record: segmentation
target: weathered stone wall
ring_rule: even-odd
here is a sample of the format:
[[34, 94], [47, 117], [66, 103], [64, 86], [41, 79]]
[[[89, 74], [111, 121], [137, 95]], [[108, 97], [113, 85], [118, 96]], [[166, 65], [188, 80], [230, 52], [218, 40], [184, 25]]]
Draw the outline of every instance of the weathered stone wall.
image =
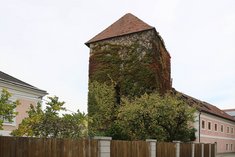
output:
[[128, 46], [134, 43], [137, 43], [141, 45], [146, 47], [147, 48], [152, 48], [152, 44], [151, 43], [155, 35], [155, 34], [154, 30], [146, 30], [148, 31], [137, 32], [139, 33], [134, 33], [123, 36], [116, 37], [101, 41], [100, 41], [93, 43], [90, 44], [91, 55], [93, 52], [93, 47], [94, 47], [98, 44], [111, 43], [113, 44], [124, 45]]
[[[171, 79], [170, 72], [171, 74], [170, 65], [170, 56], [165, 47], [164, 44], [163, 40], [161, 38], [153, 28], [152, 30], [148, 30], [136, 33], [130, 34], [124, 36], [116, 37], [109, 39], [93, 43], [90, 44], [90, 53], [89, 74], [89, 78], [92, 79], [92, 75], [97, 72], [98, 68], [102, 63], [96, 60], [92, 55], [96, 54], [100, 52], [97, 52], [97, 47], [98, 45], [102, 45], [100, 48], [101, 50], [104, 49], [106, 44], [120, 45], [125, 46], [130, 46], [134, 44], [140, 45], [143, 48], [137, 48], [135, 52], [136, 53], [137, 53], [140, 60], [138, 61], [142, 62], [141, 58], [143, 58], [148, 55], [149, 56], [150, 54], [151, 58], [151, 63], [149, 67], [150, 69], [154, 71], [155, 75], [155, 84], [153, 87], [161, 93], [165, 93], [166, 91], [171, 89]], [[121, 52], [117, 52], [121, 55], [123, 53]]]

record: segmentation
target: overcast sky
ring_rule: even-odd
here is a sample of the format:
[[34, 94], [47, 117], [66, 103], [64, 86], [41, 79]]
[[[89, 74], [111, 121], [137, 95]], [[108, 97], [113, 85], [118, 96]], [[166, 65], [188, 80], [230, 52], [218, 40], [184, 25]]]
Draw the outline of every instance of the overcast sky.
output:
[[235, 0], [98, 0], [0, 0], [0, 70], [39, 88], [47, 91], [51, 96], [56, 95], [62, 100], [66, 102], [66, 107], [74, 112], [78, 109], [86, 112], [87, 108], [88, 61], [89, 55], [89, 48], [84, 45], [84, 43], [113, 23], [125, 14], [130, 12], [150, 25], [155, 27], [164, 40], [167, 49], [171, 55], [171, 66], [173, 82], [173, 87], [182, 92], [191, 96], [210, 103], [222, 109], [231, 108], [235, 108]]

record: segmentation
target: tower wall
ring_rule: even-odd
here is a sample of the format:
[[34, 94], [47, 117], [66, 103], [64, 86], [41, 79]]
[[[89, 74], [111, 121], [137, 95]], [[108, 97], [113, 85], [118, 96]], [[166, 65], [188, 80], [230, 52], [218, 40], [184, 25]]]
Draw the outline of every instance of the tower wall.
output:
[[[140, 93], [136, 96], [146, 93], [150, 93], [154, 91], [157, 91], [162, 94], [166, 92], [171, 89], [170, 64], [170, 56], [165, 48], [163, 40], [161, 38], [154, 29], [144, 31], [130, 34], [123, 36], [115, 37], [93, 43], [90, 43], [90, 50], [89, 73], [89, 82], [94, 81], [110, 83], [110, 81], [119, 82], [132, 75], [129, 82], [133, 86], [137, 86], [135, 90], [140, 90]], [[135, 65], [131, 65], [130, 59], [128, 62], [128, 57], [133, 59], [133, 62], [139, 62]], [[113, 69], [115, 71], [120, 70], [119, 74], [111, 74]], [[108, 56], [113, 56], [113, 60], [107, 61]], [[122, 83], [120, 88], [125, 88], [125, 83]], [[129, 94], [123, 90], [124, 95], [126, 96]], [[116, 80], [118, 76], [122, 80]], [[131, 72], [128, 73], [124, 70], [128, 70]], [[114, 60], [120, 57], [118, 61]], [[133, 66], [133, 69], [129, 68], [129, 67]], [[111, 79], [109, 75], [113, 75]], [[122, 74], [128, 76], [121, 76]], [[134, 68], [138, 68], [139, 65], [139, 70]], [[105, 69], [105, 68], [109, 68], [109, 70]], [[105, 72], [100, 72], [103, 70]]]

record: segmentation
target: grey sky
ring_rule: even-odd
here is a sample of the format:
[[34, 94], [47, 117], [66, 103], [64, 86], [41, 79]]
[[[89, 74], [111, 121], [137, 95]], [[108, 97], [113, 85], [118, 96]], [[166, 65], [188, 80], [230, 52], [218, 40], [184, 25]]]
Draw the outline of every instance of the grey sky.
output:
[[8, 0], [0, 0], [0, 70], [18, 78], [37, 87], [48, 91], [52, 96], [57, 95], [62, 100], [66, 102], [66, 107], [75, 112], [78, 108], [82, 111], [86, 111], [87, 97], [88, 67], [89, 49], [83, 44], [129, 11], [150, 25], [155, 27], [165, 41], [166, 47], [171, 55], [173, 86], [178, 90], [184, 93], [222, 108], [235, 108], [235, 8], [235, 0], [143, 0], [129, 0], [125, 1], [121, 0], [100, 0], [98, 1], [92, 0]]

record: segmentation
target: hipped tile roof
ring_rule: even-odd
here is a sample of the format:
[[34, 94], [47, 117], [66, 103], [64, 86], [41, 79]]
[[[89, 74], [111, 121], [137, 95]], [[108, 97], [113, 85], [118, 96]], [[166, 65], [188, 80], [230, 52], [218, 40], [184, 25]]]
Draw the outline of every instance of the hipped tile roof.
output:
[[23, 86], [27, 88], [28, 88], [40, 91], [46, 94], [47, 94], [47, 92], [43, 90], [37, 88], [31, 85], [16, 78], [5, 73], [1, 71], [0, 72], [0, 80], [6, 82], [18, 85]]
[[143, 31], [153, 29], [155, 28], [151, 26], [141, 20], [135, 16], [130, 13], [127, 13], [122, 17], [107, 28], [103, 31], [91, 39], [87, 42], [85, 43], [89, 48], [90, 43], [91, 43], [107, 39], [111, 38], [125, 35], [129, 34]]
[[203, 101], [201, 101], [197, 99], [180, 92], [177, 91], [173, 89], [174, 93], [178, 95], [179, 97], [180, 95], [180, 98], [191, 106], [196, 108], [199, 112], [203, 112], [211, 114], [219, 117], [224, 118], [228, 120], [233, 121], [235, 122], [235, 118], [234, 118], [225, 112], [226, 111], [221, 110], [215, 106]]

